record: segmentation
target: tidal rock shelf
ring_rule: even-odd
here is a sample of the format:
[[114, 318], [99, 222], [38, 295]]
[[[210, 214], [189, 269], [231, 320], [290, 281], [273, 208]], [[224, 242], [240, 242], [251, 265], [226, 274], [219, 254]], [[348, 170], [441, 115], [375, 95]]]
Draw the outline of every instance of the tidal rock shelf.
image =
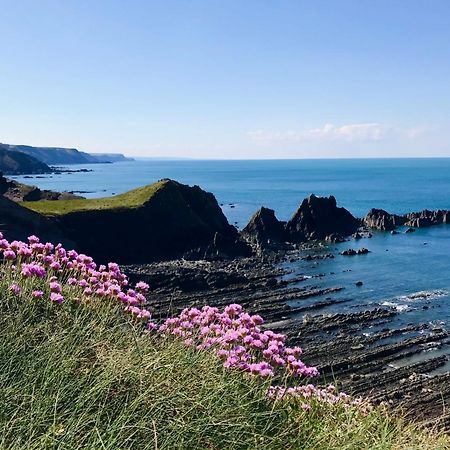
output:
[[231, 303], [239, 303], [251, 311], [263, 315], [266, 320], [266, 326], [286, 333], [291, 344], [301, 345], [305, 349], [304, 362], [317, 366], [328, 381], [336, 380], [342, 389], [351, 393], [368, 396], [376, 403], [384, 402], [393, 407], [401, 406], [412, 420], [426, 421], [439, 417], [444, 427], [450, 429], [450, 416], [442, 406], [450, 400], [450, 375], [444, 373], [448, 360], [446, 354], [450, 352], [450, 333], [444, 328], [426, 323], [413, 323], [403, 326], [398, 325], [399, 312], [395, 308], [359, 305], [354, 311], [324, 314], [322, 310], [330, 306], [351, 302], [351, 298], [334, 298], [334, 294], [345, 292], [343, 285], [321, 289], [314, 285], [314, 278], [297, 274], [288, 278], [285, 271], [271, 261], [254, 258], [245, 258], [230, 262], [222, 261], [185, 261], [181, 260], [143, 265], [126, 266], [126, 271], [132, 280], [142, 279], [151, 285], [152, 289], [149, 306], [157, 317], [163, 318], [186, 307], [209, 305], [222, 306]]

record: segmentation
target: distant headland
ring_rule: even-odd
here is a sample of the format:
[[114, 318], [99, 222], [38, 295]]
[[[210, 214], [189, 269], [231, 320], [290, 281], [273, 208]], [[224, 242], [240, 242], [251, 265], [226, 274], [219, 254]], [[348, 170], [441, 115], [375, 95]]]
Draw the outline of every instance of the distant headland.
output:
[[87, 153], [73, 148], [51, 147], [37, 147], [25, 145], [15, 145], [0, 143], [0, 171], [8, 175], [37, 174], [49, 173], [55, 170], [52, 166], [59, 165], [84, 164], [113, 163], [123, 161], [129, 161], [133, 159], [121, 154], [117, 153]]

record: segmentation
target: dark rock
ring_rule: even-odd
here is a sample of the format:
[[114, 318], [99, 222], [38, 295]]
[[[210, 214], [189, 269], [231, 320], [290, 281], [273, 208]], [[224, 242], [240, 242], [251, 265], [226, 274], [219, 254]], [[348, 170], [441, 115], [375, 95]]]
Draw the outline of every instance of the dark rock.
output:
[[361, 281], [359, 281], [354, 284], [359, 287], [362, 286], [363, 286], [363, 282]]
[[348, 249], [346, 250], [341, 252], [340, 254], [344, 256], [352, 256], [357, 255], [357, 251], [353, 249]]
[[339, 234], [338, 234], [335, 233], [325, 237], [325, 241], [333, 243], [337, 243], [344, 242], [346, 241], [344, 237]]
[[244, 238], [250, 242], [264, 248], [270, 243], [283, 242], [285, 241], [285, 236], [284, 223], [279, 221], [276, 217], [275, 213], [272, 209], [261, 207], [252, 217], [241, 233]]
[[316, 239], [324, 239], [328, 236], [336, 234], [342, 236], [350, 235], [356, 231], [359, 225], [359, 221], [346, 209], [337, 207], [335, 196], [325, 197], [319, 197], [312, 195], [305, 199], [293, 216], [286, 225], [286, 230], [290, 241], [295, 242], [299, 242]]
[[26, 240], [28, 236], [33, 234], [38, 236], [43, 241], [60, 242], [72, 248], [76, 248], [76, 244], [71, 240], [66, 238], [64, 231], [59, 222], [55, 219], [48, 218], [21, 206], [17, 203], [5, 197], [0, 196], [0, 230], [8, 240]]
[[393, 230], [391, 232], [392, 235], [396, 235], [400, 233], [397, 232], [399, 231]]
[[404, 232], [407, 233], [411, 233], [416, 231], [415, 229], [410, 227], [411, 228], [409, 228]]
[[442, 224], [443, 223], [449, 223], [450, 215], [450, 211], [446, 210], [438, 210], [434, 211], [426, 210], [422, 210], [424, 211], [410, 213], [405, 216], [406, 220], [405, 225], [411, 227], [419, 228]]
[[394, 230], [398, 226], [403, 225], [405, 220], [400, 216], [388, 213], [387, 211], [381, 209], [377, 209], [373, 208], [368, 213], [363, 220], [364, 223], [367, 227], [384, 231], [390, 231]]
[[5, 178], [0, 171], [0, 194], [9, 199], [16, 202], [27, 201], [52, 200], [82, 199], [83, 197], [67, 192], [58, 192], [47, 190], [41, 190], [35, 186], [23, 184], [13, 180]]
[[252, 252], [250, 247], [236, 236], [231, 235], [231, 236], [226, 235], [216, 232], [213, 241], [207, 246], [202, 259], [208, 260], [225, 259], [231, 259], [243, 256], [250, 256]]
[[366, 248], [362, 248], [357, 250], [351, 249], [346, 250], [340, 253], [341, 255], [346, 256], [348, 256], [361, 255], [366, 254], [371, 252]]
[[189, 186], [170, 180], [162, 180], [162, 185], [148, 199], [138, 206], [92, 210], [77, 210], [58, 216], [67, 235], [77, 243], [80, 250], [101, 262], [113, 260], [120, 263], [135, 263], [178, 258], [184, 256], [189, 259], [214, 258], [244, 256], [251, 253], [249, 246], [239, 240], [239, 236], [235, 227], [229, 224], [213, 194], [205, 192], [198, 186]]

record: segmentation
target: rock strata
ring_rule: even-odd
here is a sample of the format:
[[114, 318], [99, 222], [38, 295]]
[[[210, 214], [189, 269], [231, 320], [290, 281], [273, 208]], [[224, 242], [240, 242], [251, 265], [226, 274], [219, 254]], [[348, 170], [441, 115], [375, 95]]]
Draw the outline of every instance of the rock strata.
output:
[[404, 218], [395, 214], [391, 214], [386, 211], [381, 209], [376, 209], [374, 208], [369, 211], [369, 213], [364, 217], [363, 222], [367, 227], [383, 231], [390, 231], [395, 230], [396, 227], [404, 224]]
[[406, 226], [412, 228], [419, 228], [442, 224], [450, 223], [450, 210], [437, 210], [435, 211], [425, 210], [417, 212], [413, 212], [403, 215], [395, 215], [381, 209], [371, 209], [362, 221], [367, 227], [384, 231], [394, 231], [399, 226]]

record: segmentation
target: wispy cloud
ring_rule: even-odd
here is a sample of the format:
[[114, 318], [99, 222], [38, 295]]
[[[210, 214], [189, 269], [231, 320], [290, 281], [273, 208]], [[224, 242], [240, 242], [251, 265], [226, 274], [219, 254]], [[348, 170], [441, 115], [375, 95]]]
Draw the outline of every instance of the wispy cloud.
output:
[[250, 131], [248, 134], [253, 141], [263, 144], [281, 142], [309, 142], [313, 141], [320, 142], [336, 141], [347, 142], [375, 142], [395, 138], [402, 138], [413, 139], [423, 133], [424, 129], [416, 128], [404, 129], [379, 123], [361, 123], [349, 124], [338, 126], [328, 123], [321, 127], [303, 130], [272, 131], [263, 129]]

